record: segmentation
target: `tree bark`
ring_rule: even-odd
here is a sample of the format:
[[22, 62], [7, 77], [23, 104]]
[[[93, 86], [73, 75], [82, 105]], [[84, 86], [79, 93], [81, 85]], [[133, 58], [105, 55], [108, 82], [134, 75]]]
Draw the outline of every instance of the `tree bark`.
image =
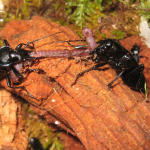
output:
[[[29, 73], [26, 79], [22, 80], [21, 86], [25, 86], [28, 91], [40, 101], [36, 100], [28, 96], [24, 90], [16, 89], [16, 90], [8, 88], [5, 78], [0, 83], [3, 86], [8, 90], [17, 94], [26, 99], [30, 103], [33, 111], [45, 118], [47, 122], [56, 124], [77, 137], [78, 137], [87, 150], [103, 150], [108, 149], [119, 150], [123, 149], [127, 150], [130, 149], [134, 150], [141, 149], [150, 149], [150, 108], [149, 104], [143, 95], [138, 92], [132, 91], [128, 86], [124, 84], [121, 78], [116, 81], [110, 91], [109, 91], [107, 86], [117, 75], [115, 70], [109, 65], [102, 67], [98, 70], [90, 71], [80, 78], [74, 86], [70, 86], [74, 81], [76, 75], [84, 70], [94, 66], [94, 62], [90, 62], [85, 68], [84, 62], [77, 63], [72, 58], [71, 60], [65, 59], [58, 63], [56, 68], [56, 64], [61, 58], [47, 58], [39, 60], [39, 63], [33, 65], [32, 68], [37, 68], [43, 70], [46, 74], [42, 74], [34, 72]], [[38, 38], [61, 31], [62, 32], [48, 38], [35, 42], [36, 51], [43, 50], [54, 50], [67, 49], [72, 50], [73, 48], [67, 43], [56, 43], [48, 44], [52, 42], [68, 40], [78, 40], [80, 39], [70, 28], [58, 25], [43, 18], [35, 15], [32, 20], [26, 21], [13, 21], [7, 24], [5, 28], [0, 33], [3, 38], [8, 40], [8, 41], [13, 49], [20, 43], [25, 43], [30, 42]], [[149, 55], [150, 52], [143, 43], [138, 36], [134, 36], [121, 41], [124, 46], [129, 50], [136, 43], [141, 45], [141, 51], [140, 55], [148, 57], [148, 58], [141, 58], [141, 62], [145, 64], [145, 70], [144, 72], [146, 79], [149, 79]], [[82, 43], [75, 42], [74, 45]], [[147, 81], [148, 87], [150, 83]]]

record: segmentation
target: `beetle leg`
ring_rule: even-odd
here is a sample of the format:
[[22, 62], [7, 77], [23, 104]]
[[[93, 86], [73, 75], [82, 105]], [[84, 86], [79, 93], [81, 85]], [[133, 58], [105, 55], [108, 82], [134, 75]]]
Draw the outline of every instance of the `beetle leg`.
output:
[[[33, 43], [29, 43], [33, 45], [32, 46], [27, 43], [28, 44], [23, 43], [19, 43], [21, 44], [17, 45], [15, 49], [18, 50], [25, 49], [27, 47], [31, 49], [34, 49], [34, 44]], [[21, 47], [24, 45], [24, 47], [22, 49]]]
[[130, 76], [134, 73], [138, 72], [142, 72], [144, 69], [144, 65], [142, 64], [140, 65], [139, 65], [134, 69], [127, 74], [126, 77]]
[[125, 71], [124, 69], [112, 82], [108, 84], [108, 89], [110, 90], [111, 85], [122, 75]]
[[9, 78], [9, 73], [7, 71], [6, 78], [7, 84], [9, 88], [17, 89], [21, 89], [25, 90], [28, 95], [33, 98], [37, 100], [38, 102], [39, 100], [28, 92], [24, 86], [16, 87], [12, 87], [11, 85], [10, 76]]
[[7, 40], [5, 38], [4, 42], [4, 46], [10, 46]]
[[16, 67], [15, 69], [12, 65], [11, 68], [16, 76], [20, 78], [24, 77], [17, 71], [19, 70], [16, 70]]
[[[83, 48], [83, 47], [87, 47], [89, 45], [76, 45], [78, 46], [72, 45], [70, 42], [72, 41], [67, 41], [68, 44], [76, 49]], [[74, 42], [78, 41], [82, 41], [80, 40], [75, 40]]]
[[105, 63], [100, 63], [82, 72], [78, 74], [77, 75], [75, 81], [70, 85], [73, 86], [75, 84], [79, 77], [83, 76], [86, 72], [88, 72], [92, 70], [97, 70], [99, 66], [100, 67], [103, 66], [109, 63], [107, 62], [103, 62]]
[[11, 87], [11, 83], [8, 71], [6, 74], [6, 80], [8, 87]]
[[31, 72], [35, 71], [38, 72], [46, 74], [45, 73], [42, 69], [31, 69], [27, 68], [25, 71], [25, 74]]
[[87, 40], [69, 40], [67, 41], [60, 41], [52, 42], [49, 44], [56, 43], [60, 43], [67, 42], [68, 44], [76, 49], [82, 48], [83, 47], [87, 47], [89, 45], [78, 45], [76, 46], [70, 43], [73, 42], [85, 41]]
[[[134, 88], [131, 89], [133, 89], [143, 91], [144, 94], [145, 91], [144, 86], [145, 82], [145, 78], [142, 72], [143, 72], [144, 68], [144, 65], [142, 64], [140, 65], [139, 65], [134, 69], [128, 73], [125, 77], [128, 82], [130, 82], [132, 79], [132, 83], [134, 83]], [[128, 79], [129, 77], [129, 81]]]

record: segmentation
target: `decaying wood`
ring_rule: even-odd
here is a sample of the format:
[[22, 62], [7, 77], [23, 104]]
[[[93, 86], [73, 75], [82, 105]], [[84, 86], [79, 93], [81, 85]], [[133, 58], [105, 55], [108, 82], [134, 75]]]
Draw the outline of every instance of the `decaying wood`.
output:
[[[6, 89], [19, 95], [26, 99], [29, 102], [36, 103], [37, 106], [31, 105], [32, 110], [45, 118], [47, 122], [56, 124], [56, 120], [60, 122], [57, 125], [63, 128], [68, 132], [78, 137], [87, 150], [100, 150], [111, 149], [115, 150], [128, 149], [150, 149], [150, 108], [149, 103], [146, 103], [145, 97], [141, 94], [132, 90], [122, 82], [121, 78], [117, 80], [109, 92], [107, 85], [117, 76], [115, 70], [108, 65], [103, 67], [98, 71], [92, 71], [86, 74], [78, 80], [78, 81], [74, 86], [70, 86], [74, 81], [76, 74], [94, 65], [93, 61], [85, 67], [83, 62], [76, 64], [74, 60], [69, 60], [65, 59], [58, 64], [57, 69], [55, 66], [59, 59], [47, 58], [42, 60], [37, 64], [31, 67], [34, 68], [38, 68], [43, 70], [46, 74], [39, 74], [35, 72], [30, 73], [27, 78], [22, 81], [21, 85], [24, 85], [29, 92], [40, 100], [39, 104], [35, 99], [30, 98], [24, 90], [16, 90], [8, 88], [5, 79], [0, 82]], [[32, 41], [40, 37], [62, 31], [63, 32], [35, 43], [36, 50], [70, 49], [68, 50], [74, 49], [66, 43], [58, 43], [48, 44], [55, 41], [80, 39], [72, 30], [67, 27], [63, 27], [55, 23], [50, 22], [43, 18], [36, 16], [30, 21], [13, 21], [7, 24], [5, 28], [0, 33], [3, 38], [7, 39], [11, 46], [14, 48], [20, 43], [24, 43]], [[123, 45], [129, 49], [137, 42], [142, 48], [140, 55], [148, 57], [150, 52], [139, 39], [136, 36], [122, 41]], [[149, 78], [149, 64], [150, 66], [149, 58], [141, 58], [141, 62], [145, 64], [145, 69], [144, 73], [148, 81]], [[49, 113], [53, 116], [53, 119], [50, 118]]]
[[[17, 111], [21, 105], [17, 102], [15, 97], [12, 96], [10, 92], [9, 92], [4, 89], [0, 88], [0, 124], [0, 150], [12, 150], [21, 149], [19, 150], [27, 149], [28, 141], [28, 139], [26, 133], [17, 127], [18, 120], [17, 119]], [[19, 142], [15, 143], [14, 140], [16, 136], [19, 138], [17, 138]]]

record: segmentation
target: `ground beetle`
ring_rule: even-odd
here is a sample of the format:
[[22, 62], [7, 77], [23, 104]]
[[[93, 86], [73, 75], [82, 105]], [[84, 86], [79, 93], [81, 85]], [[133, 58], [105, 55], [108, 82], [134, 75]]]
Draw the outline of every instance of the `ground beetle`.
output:
[[39, 139], [32, 137], [30, 139], [30, 143], [29, 141], [30, 144], [34, 150], [44, 150], [42, 145], [40, 141], [39, 140]]
[[[99, 67], [109, 64], [118, 72], [119, 72], [118, 76], [110, 83], [108, 84], [109, 90], [111, 86], [121, 75], [122, 77], [124, 82], [131, 87], [131, 89], [139, 91], [144, 93], [145, 91], [144, 86], [145, 82], [145, 78], [143, 73], [144, 67], [144, 65], [142, 64], [140, 65], [138, 64], [139, 60], [139, 55], [138, 55], [140, 48], [136, 45], [133, 46], [132, 50], [132, 54], [122, 46], [122, 45], [119, 41], [112, 39], [108, 39], [106, 40], [102, 40], [98, 42], [97, 41], [98, 47], [89, 54], [92, 55], [96, 54], [96, 58], [95, 58], [92, 60], [99, 64], [97, 64], [94, 66], [82, 72], [77, 75], [75, 80], [73, 84], [71, 85], [74, 85], [79, 77], [83, 76], [85, 73], [91, 70], [95, 70], [100, 68]], [[99, 62], [103, 60], [103, 62]]]
[[[37, 100], [34, 96], [29, 93], [24, 86], [12, 86], [11, 83], [11, 79], [13, 83], [18, 83], [20, 78], [24, 78], [23, 77], [20, 73], [21, 71], [25, 66], [31, 64], [29, 63], [34, 63], [34, 60], [41, 58], [46, 54], [44, 53], [43, 52], [43, 56], [37, 57], [31, 55], [33, 55], [33, 51], [30, 51], [35, 48], [33, 43], [47, 37], [54, 35], [55, 34], [52, 34], [47, 36], [35, 40], [31, 42], [26, 43], [28, 44], [21, 43], [14, 49], [12, 49], [7, 41], [8, 40], [4, 40], [4, 46], [0, 48], [0, 70], [5, 71], [6, 73], [6, 79], [8, 87], [16, 89], [24, 89], [30, 97], [34, 98]], [[34, 69], [29, 70], [28, 68], [25, 72], [25, 73], [29, 71], [34, 71]], [[30, 50], [25, 50], [26, 47], [30, 49]], [[62, 32], [57, 32], [56, 34]]]

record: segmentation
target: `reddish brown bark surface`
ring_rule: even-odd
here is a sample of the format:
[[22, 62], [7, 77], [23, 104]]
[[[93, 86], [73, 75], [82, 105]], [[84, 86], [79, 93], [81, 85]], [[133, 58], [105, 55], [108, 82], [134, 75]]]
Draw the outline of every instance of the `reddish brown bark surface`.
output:
[[[39, 107], [32, 105], [32, 108], [36, 113], [45, 117], [48, 123], [56, 123], [57, 119], [60, 123], [57, 125], [74, 135], [78, 137], [87, 150], [97, 150], [114, 149], [112, 150], [130, 149], [134, 150], [141, 149], [150, 149], [150, 108], [143, 95], [138, 92], [132, 91], [129, 87], [125, 85], [121, 79], [118, 79], [113, 85], [112, 89], [109, 91], [107, 86], [116, 76], [115, 70], [108, 65], [99, 70], [90, 72], [81, 77], [74, 86], [70, 86], [74, 81], [76, 75], [86, 69], [94, 65], [94, 63], [89, 63], [86, 68], [83, 63], [75, 63], [75, 61], [66, 59], [60, 62], [56, 68], [55, 66], [59, 59], [60, 58], [48, 58], [40, 60], [40, 62], [31, 68], [38, 68], [44, 70], [47, 74], [39, 74], [35, 72], [30, 73], [27, 78], [22, 81], [21, 85], [24, 85], [30, 93], [41, 101], [37, 103], [35, 99], [30, 98], [24, 90], [16, 90], [8, 88], [6, 83], [6, 79], [2, 80], [1, 83], [6, 89], [15, 93], [23, 97], [29, 102], [36, 103]], [[24, 43], [32, 41], [43, 36], [62, 31], [63, 32], [56, 35], [34, 43], [37, 51], [39, 50], [74, 49], [66, 43], [54, 43], [49, 45], [50, 42], [62, 40], [69, 40], [80, 39], [72, 30], [67, 27], [63, 27], [55, 23], [50, 22], [43, 18], [36, 16], [30, 21], [13, 21], [6, 25], [6, 27], [0, 32], [0, 36], [5, 39], [7, 39], [13, 49], [20, 43]], [[150, 52], [142, 42], [138, 36], [134, 36], [121, 41], [122, 43], [129, 50], [136, 42], [141, 45], [142, 49], [140, 55], [148, 57]], [[142, 58], [140, 63], [144, 63], [145, 67], [144, 73], [149, 87], [150, 87], [149, 78], [149, 58]]]
[[[16, 112], [17, 114], [17, 109], [21, 106], [19, 102], [17, 104], [16, 100], [15, 102], [16, 98], [12, 96], [10, 92], [9, 92], [4, 89], [0, 88], [0, 123], [0, 150], [10, 150], [23, 149], [25, 150], [27, 147], [28, 142], [27, 140], [27, 136], [24, 131], [20, 130], [18, 126], [18, 131], [17, 128], [17, 124], [18, 122]], [[16, 134], [19, 138], [17, 139], [19, 139], [17, 145], [17, 149], [16, 146], [13, 142], [15, 138]]]

